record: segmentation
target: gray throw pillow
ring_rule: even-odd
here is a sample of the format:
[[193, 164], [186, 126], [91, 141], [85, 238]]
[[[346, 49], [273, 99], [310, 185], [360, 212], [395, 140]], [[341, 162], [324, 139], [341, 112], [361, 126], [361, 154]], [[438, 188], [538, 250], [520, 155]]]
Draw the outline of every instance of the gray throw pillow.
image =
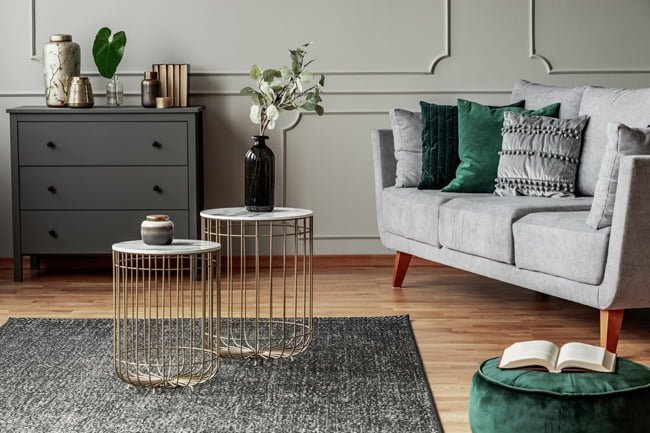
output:
[[513, 196], [522, 195], [544, 197], [574, 197], [575, 183], [583, 132], [589, 118], [585, 116], [574, 119], [558, 119], [542, 116], [526, 116], [511, 112], [505, 112], [502, 131], [503, 139], [495, 185], [495, 196]]
[[607, 126], [607, 143], [596, 186], [591, 209], [586, 221], [587, 225], [595, 229], [606, 227], [611, 225], [618, 179], [620, 157], [626, 155], [650, 155], [650, 129], [640, 128], [631, 128], [621, 123], [611, 121]]
[[422, 161], [422, 135], [423, 125], [421, 114], [401, 109], [394, 109], [389, 112], [390, 120], [394, 138], [394, 142], [396, 165], [396, 176], [395, 187], [416, 187], [420, 184]]
[[526, 100], [524, 109], [535, 110], [557, 102], [561, 103], [559, 115], [560, 119], [570, 119], [578, 117], [579, 109], [586, 86], [572, 87], [560, 87], [534, 83], [524, 80], [519, 80], [514, 84], [511, 96], [511, 101]]

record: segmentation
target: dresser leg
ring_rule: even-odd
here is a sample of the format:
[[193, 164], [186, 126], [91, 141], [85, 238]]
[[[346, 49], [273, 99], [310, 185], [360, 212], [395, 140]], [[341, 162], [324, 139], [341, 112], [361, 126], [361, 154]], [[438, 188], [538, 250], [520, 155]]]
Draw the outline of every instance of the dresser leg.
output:
[[23, 280], [22, 269], [22, 258], [23, 257], [19, 256], [18, 257], [14, 257], [13, 267], [14, 273], [14, 281], [19, 282]]
[[35, 255], [31, 255], [30, 258], [30, 269], [33, 270], [40, 270], [40, 257]]

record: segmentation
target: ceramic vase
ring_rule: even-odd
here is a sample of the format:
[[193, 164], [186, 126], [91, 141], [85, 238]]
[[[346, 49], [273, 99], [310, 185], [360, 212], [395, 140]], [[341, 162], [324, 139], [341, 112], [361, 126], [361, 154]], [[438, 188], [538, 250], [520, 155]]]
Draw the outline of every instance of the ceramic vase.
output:
[[141, 223], [141, 238], [144, 243], [150, 245], [167, 245], [171, 244], [174, 238], [174, 224], [167, 215], [148, 215], [145, 220]]
[[254, 146], [245, 154], [245, 206], [248, 211], [255, 212], [271, 212], [274, 207], [275, 165], [275, 160], [273, 152], [266, 144], [266, 140], [269, 136], [253, 136]]
[[51, 35], [49, 41], [43, 48], [44, 77], [46, 104], [50, 107], [62, 107], [66, 106], [72, 77], [80, 75], [80, 48], [78, 44], [72, 41], [72, 36], [63, 34]]

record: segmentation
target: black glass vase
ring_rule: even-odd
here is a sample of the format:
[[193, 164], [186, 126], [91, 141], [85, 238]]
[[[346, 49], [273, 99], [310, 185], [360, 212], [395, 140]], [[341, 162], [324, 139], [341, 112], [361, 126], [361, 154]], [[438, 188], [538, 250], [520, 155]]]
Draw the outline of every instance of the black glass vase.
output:
[[248, 211], [255, 212], [271, 212], [274, 207], [275, 165], [275, 159], [272, 150], [266, 146], [265, 140], [269, 138], [268, 136], [253, 136], [254, 145], [248, 151], [245, 156], [245, 206]]

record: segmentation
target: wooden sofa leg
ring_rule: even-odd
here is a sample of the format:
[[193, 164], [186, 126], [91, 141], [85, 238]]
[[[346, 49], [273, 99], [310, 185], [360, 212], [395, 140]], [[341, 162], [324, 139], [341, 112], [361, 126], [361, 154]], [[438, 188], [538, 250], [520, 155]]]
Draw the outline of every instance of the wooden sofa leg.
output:
[[395, 258], [393, 277], [393, 287], [401, 287], [406, 273], [410, 263], [412, 256], [411, 254], [401, 252], [397, 251]]
[[624, 313], [625, 310], [621, 309], [622, 310], [600, 310], [600, 346], [605, 348], [612, 353], [616, 353], [617, 346], [620, 335]]

